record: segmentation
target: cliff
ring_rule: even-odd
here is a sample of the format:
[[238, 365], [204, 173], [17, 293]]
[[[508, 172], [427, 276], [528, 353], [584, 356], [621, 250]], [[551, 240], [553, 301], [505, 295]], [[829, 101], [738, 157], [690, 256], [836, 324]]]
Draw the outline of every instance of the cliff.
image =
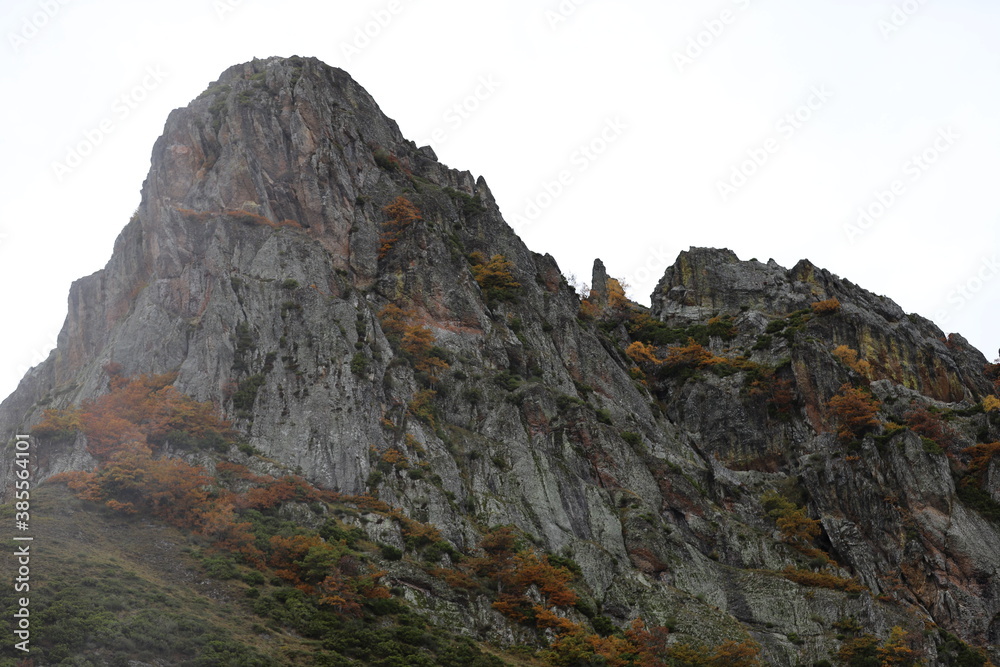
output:
[[[601, 635], [624, 631], [635, 618], [671, 629], [672, 640], [717, 647], [727, 640], [753, 642], [767, 665], [798, 665], [834, 660], [845, 645], [866, 633], [888, 646], [896, 627], [928, 665], [974, 664], [970, 645], [1000, 657], [1000, 469], [987, 445], [1000, 440], [994, 368], [958, 335], [946, 336], [929, 321], [803, 260], [793, 268], [738, 259], [731, 251], [690, 248], [664, 274], [647, 309], [630, 302], [598, 261], [591, 294], [579, 295], [567, 284], [552, 257], [531, 252], [505, 223], [484, 179], [443, 166], [430, 148], [413, 145], [349, 75], [309, 58], [258, 60], [231, 68], [186, 108], [171, 113], [153, 154], [139, 209], [120, 235], [107, 268], [74, 284], [57, 348], [0, 407], [0, 428], [8, 440], [44, 420], [47, 410], [66, 410], [108, 394], [111, 378], [174, 372], [173, 386], [196, 401], [211, 402], [230, 420], [241, 441], [224, 450], [186, 448], [174, 439], [156, 451], [212, 471], [224, 460], [260, 474], [297, 473], [317, 488], [355, 497], [365, 493], [440, 532], [444, 567], [482, 552], [483, 537], [495, 526], [511, 525], [540, 552], [574, 565], [579, 605], [556, 609], [559, 616]], [[349, 521], [373, 541], [399, 548], [404, 558], [378, 561], [402, 587], [394, 593], [435, 624], [498, 647], [557, 644], [561, 633], [499, 612], [487, 592], [457, 595], [414, 564], [415, 547], [390, 525], [363, 514]], [[69, 437], [43, 430], [35, 436], [34, 482], [99, 465], [84, 428]], [[7, 490], [13, 490], [13, 449], [3, 456]]]

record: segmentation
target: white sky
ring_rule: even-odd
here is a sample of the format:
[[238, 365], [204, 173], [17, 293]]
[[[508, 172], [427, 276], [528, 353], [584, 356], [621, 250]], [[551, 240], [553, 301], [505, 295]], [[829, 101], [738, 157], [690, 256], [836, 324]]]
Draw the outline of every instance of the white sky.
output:
[[[384, 0], [352, 2], [237, 0], [175, 0], [159, 3], [113, 0], [4, 0], [0, 15], [0, 127], [4, 128], [0, 171], [0, 276], [0, 396], [7, 396], [27, 369], [45, 358], [64, 319], [69, 283], [104, 266], [116, 237], [136, 207], [153, 145], [171, 109], [184, 106], [230, 65], [274, 55], [314, 56], [350, 72], [417, 144], [431, 143], [444, 163], [486, 177], [504, 213], [533, 250], [554, 254], [564, 272], [586, 281], [597, 255], [642, 303], [678, 252], [692, 245], [732, 248], [741, 258], [774, 259], [788, 268], [803, 257], [966, 336], [992, 360], [1000, 343], [997, 182], [1000, 169], [1000, 4], [977, 0], [561, 0], [478, 2], [451, 0]], [[59, 177], [54, 168], [77, 145], [101, 139], [79, 165]], [[880, 216], [847, 234], [863, 206]], [[747, 162], [745, 182], [731, 180], [734, 170], [755, 155], [761, 166]], [[719, 183], [738, 184], [724, 199]], [[592, 142], [599, 155], [578, 150]]]

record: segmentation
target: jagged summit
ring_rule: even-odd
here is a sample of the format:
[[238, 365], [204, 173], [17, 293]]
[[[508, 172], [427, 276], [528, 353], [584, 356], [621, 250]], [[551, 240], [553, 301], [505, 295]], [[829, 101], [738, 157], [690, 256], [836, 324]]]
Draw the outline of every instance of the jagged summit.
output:
[[[717, 657], [728, 639], [774, 665], [820, 664], [846, 649], [888, 647], [901, 636], [931, 664], [973, 664], [975, 652], [947, 632], [982, 648], [1000, 643], [1000, 459], [993, 458], [1000, 435], [999, 371], [960, 338], [804, 260], [791, 268], [740, 259], [730, 250], [695, 248], [682, 252], [658, 284], [648, 309], [627, 301], [621, 286], [597, 259], [590, 294], [576, 294], [550, 256], [531, 252], [504, 221], [484, 180], [446, 166], [408, 140], [350, 76], [313, 58], [262, 59], [230, 68], [189, 106], [171, 113], [153, 154], [138, 214], [127, 223], [104, 270], [75, 282], [57, 348], [0, 407], [0, 427], [8, 438], [48, 418], [36, 441], [33, 480], [103, 466], [89, 409], [139, 374], [167, 374], [186, 399], [207, 402], [231, 423], [235, 436], [207, 448], [185, 432], [160, 432], [154, 456], [183, 459], [221, 497], [246, 498], [246, 486], [294, 473], [317, 489], [353, 498], [347, 509], [298, 489], [267, 508], [268, 527], [291, 521], [316, 545], [336, 543], [348, 528], [317, 532], [334, 513], [350, 524], [353, 543], [379, 544], [363, 559], [393, 581], [393, 604], [411, 605], [431, 623], [498, 646], [551, 644], [562, 664], [574, 664], [570, 649], [608, 656], [615, 643], [666, 636], [624, 633], [637, 618]], [[283, 611], [273, 595], [256, 607], [286, 633], [332, 632], [333, 626]], [[534, 574], [495, 574], [484, 553], [535, 566]], [[16, 465], [8, 450], [2, 463], [10, 491]], [[233, 501], [239, 520], [267, 522]], [[102, 432], [104, 447], [127, 446]], [[314, 583], [280, 598], [308, 595]]]

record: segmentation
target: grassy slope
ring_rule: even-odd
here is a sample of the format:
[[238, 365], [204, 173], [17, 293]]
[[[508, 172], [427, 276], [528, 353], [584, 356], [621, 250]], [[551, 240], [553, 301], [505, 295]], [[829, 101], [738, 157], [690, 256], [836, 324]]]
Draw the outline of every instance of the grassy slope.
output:
[[[199, 539], [161, 522], [139, 517], [127, 517], [82, 504], [62, 485], [45, 485], [33, 491], [32, 502], [31, 619], [31, 652], [27, 657], [12, 649], [13, 640], [4, 642], [0, 667], [15, 666], [24, 656], [34, 660], [34, 665], [126, 665], [130, 659], [158, 665], [229, 665], [247, 667], [258, 665], [324, 665], [397, 664], [396, 660], [354, 661], [323, 650], [321, 641], [311, 640], [254, 613], [250, 586], [240, 579], [218, 580], [209, 577], [197, 556], [202, 549]], [[15, 608], [12, 583], [0, 588], [0, 605], [4, 618], [10, 619]], [[17, 566], [11, 555], [13, 548], [6, 548], [0, 562], [5, 580], [11, 581]], [[498, 653], [489, 647], [479, 647], [507, 664], [538, 664]], [[13, 525], [13, 511], [6, 505], [0, 513], [6, 525]], [[256, 586], [261, 597], [279, 590], [266, 583]], [[393, 631], [393, 619], [389, 617], [379, 620], [377, 626]], [[463, 646], [445, 637], [439, 644], [453, 649]], [[437, 665], [438, 656], [428, 654], [424, 658]], [[413, 658], [401, 657], [404, 665]], [[481, 664], [476, 659], [465, 664]]]

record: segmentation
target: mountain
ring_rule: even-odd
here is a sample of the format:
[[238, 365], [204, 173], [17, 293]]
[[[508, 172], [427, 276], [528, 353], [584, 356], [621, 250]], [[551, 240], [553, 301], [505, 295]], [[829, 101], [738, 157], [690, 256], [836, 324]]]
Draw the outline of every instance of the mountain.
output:
[[[154, 150], [141, 204], [119, 237], [106, 268], [73, 284], [58, 346], [0, 407], [6, 498], [13, 502], [22, 464], [17, 435], [29, 433], [34, 575], [31, 599], [35, 664], [598, 665], [984, 665], [1000, 656], [1000, 414], [999, 369], [958, 336], [804, 260], [790, 269], [703, 247], [682, 252], [657, 285], [649, 308], [630, 302], [599, 260], [584, 295], [568, 285], [552, 257], [531, 252], [503, 220], [485, 180], [441, 165], [430, 147], [416, 147], [347, 74], [312, 58], [263, 59], [230, 68], [188, 107], [172, 112]], [[12, 616], [24, 603], [2, 597]]]

